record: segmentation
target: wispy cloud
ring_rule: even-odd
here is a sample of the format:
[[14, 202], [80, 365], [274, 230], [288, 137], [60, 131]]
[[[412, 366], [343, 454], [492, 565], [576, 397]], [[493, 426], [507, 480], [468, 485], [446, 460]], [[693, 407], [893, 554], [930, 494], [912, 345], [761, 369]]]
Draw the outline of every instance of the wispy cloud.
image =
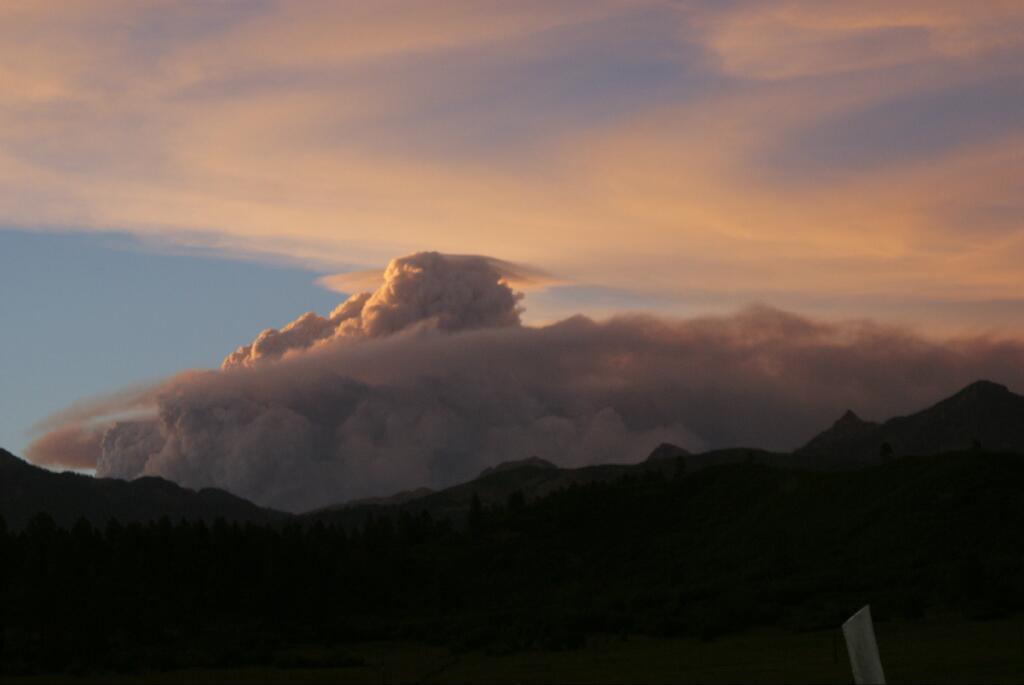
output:
[[[880, 297], [946, 299], [952, 313], [962, 301], [1013, 299], [1024, 285], [1017, 266], [1024, 255], [1020, 166], [1023, 142], [1024, 12], [1018, 3], [932, 1], [892, 3], [744, 2], [266, 3], [7, 3], [0, 12], [0, 211], [9, 225], [123, 230], [241, 254], [304, 261], [330, 272], [357, 265], [376, 269], [393, 255], [429, 248], [451, 253], [495, 254], [543, 269], [582, 286], [639, 291], [679, 300], [699, 291], [735, 305], [750, 292], [797, 309], [826, 293], [862, 314]], [[1024, 311], [987, 322], [1024, 331]], [[914, 321], [910, 305], [898, 315]]]

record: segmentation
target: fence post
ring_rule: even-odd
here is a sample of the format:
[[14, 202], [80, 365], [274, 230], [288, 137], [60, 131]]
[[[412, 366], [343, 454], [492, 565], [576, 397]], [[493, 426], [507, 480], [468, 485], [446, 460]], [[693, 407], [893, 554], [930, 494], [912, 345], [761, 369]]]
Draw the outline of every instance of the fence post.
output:
[[885, 685], [885, 678], [876, 639], [869, 605], [866, 605], [841, 625], [846, 642], [855, 682], [859, 685]]

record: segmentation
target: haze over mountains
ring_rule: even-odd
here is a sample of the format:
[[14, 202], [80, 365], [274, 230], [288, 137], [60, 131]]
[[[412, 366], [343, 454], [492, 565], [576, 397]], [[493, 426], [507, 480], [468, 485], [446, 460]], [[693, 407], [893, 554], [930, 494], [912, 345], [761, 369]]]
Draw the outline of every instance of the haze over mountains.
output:
[[[792, 454], [740, 447], [693, 454], [668, 443], [656, 447], [646, 461], [636, 464], [604, 464], [566, 470], [536, 456], [487, 468], [471, 481], [437, 491], [423, 487], [389, 496], [343, 502], [303, 514], [298, 520], [357, 525], [378, 514], [391, 511], [428, 512], [436, 518], [464, 519], [476, 498], [483, 504], [502, 504], [515, 493], [530, 501], [571, 486], [613, 480], [621, 476], [656, 473], [667, 476], [730, 463], [762, 463], [776, 466], [820, 470], [855, 468], [893, 457], [975, 449], [1024, 454], [1024, 398], [998, 383], [977, 381], [947, 399], [916, 413], [877, 423], [861, 420], [852, 410]], [[21, 527], [37, 512], [48, 512], [60, 525], [70, 526], [81, 516], [98, 525], [112, 518], [124, 522], [153, 520], [164, 517], [211, 521], [217, 518], [241, 522], [273, 523], [292, 519], [292, 515], [258, 506], [222, 490], [210, 488], [194, 491], [160, 478], [146, 477], [130, 481], [90, 477], [72, 473], [53, 473], [27, 463], [0, 449], [0, 512], [10, 527]]]
[[154, 383], [80, 401], [43, 420], [25, 456], [38, 465], [92, 470], [105, 477], [159, 476], [191, 488], [220, 487], [263, 506], [297, 513], [345, 501], [423, 487], [440, 489], [471, 479], [490, 465], [537, 455], [566, 468], [643, 460], [655, 444], [671, 443], [696, 453], [740, 444], [787, 452], [848, 407], [880, 417], [904, 413], [977, 378], [995, 378], [1024, 387], [1024, 341], [983, 337], [955, 340], [934, 339], [872, 321], [823, 321], [764, 305], [752, 305], [732, 314], [676, 318], [628, 312], [600, 320], [580, 315], [540, 325], [524, 323], [521, 295], [509, 279], [508, 264], [488, 257], [422, 252], [392, 259], [374, 291], [351, 296], [327, 318], [308, 312], [280, 329], [268, 329], [230, 356], [221, 370], [189, 370]]

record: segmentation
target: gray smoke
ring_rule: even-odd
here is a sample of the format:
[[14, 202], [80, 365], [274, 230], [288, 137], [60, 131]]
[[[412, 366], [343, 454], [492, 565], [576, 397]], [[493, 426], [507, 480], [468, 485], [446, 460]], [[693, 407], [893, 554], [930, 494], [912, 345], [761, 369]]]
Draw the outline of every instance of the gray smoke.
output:
[[[231, 364], [228, 370], [183, 374], [125, 399], [131, 409], [147, 402], [152, 414], [121, 421], [103, 419], [119, 408], [112, 398], [65, 414], [29, 452], [34, 461], [60, 464], [59, 442], [75, 445], [77, 465], [94, 464], [100, 476], [160, 475], [190, 487], [219, 486], [265, 505], [296, 511], [423, 485], [439, 487], [469, 478], [499, 462], [536, 455], [566, 466], [641, 460], [658, 442], [670, 441], [692, 450], [739, 445], [791, 450], [850, 408], [869, 418], [882, 418], [922, 407], [981, 377], [1024, 387], [1024, 344], [986, 339], [934, 341], [898, 329], [865, 322], [824, 323], [758, 305], [731, 316], [676, 320], [644, 316], [622, 316], [601, 322], [578, 316], [543, 328], [518, 325], [517, 297], [478, 264], [450, 262], [390, 275], [386, 292], [373, 293], [348, 319], [360, 334], [331, 333], [310, 346], [284, 345], [291, 353], [254, 364]], [[449, 273], [464, 266], [471, 272], [461, 277]]]

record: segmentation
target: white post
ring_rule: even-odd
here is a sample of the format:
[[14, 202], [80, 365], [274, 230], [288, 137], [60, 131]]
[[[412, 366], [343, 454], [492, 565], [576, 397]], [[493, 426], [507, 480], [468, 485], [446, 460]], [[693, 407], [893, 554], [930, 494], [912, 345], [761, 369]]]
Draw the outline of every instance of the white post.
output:
[[850, 659], [855, 682], [859, 685], [882, 685], [886, 683], [876, 639], [869, 605], [865, 605], [844, 623], [842, 627]]

